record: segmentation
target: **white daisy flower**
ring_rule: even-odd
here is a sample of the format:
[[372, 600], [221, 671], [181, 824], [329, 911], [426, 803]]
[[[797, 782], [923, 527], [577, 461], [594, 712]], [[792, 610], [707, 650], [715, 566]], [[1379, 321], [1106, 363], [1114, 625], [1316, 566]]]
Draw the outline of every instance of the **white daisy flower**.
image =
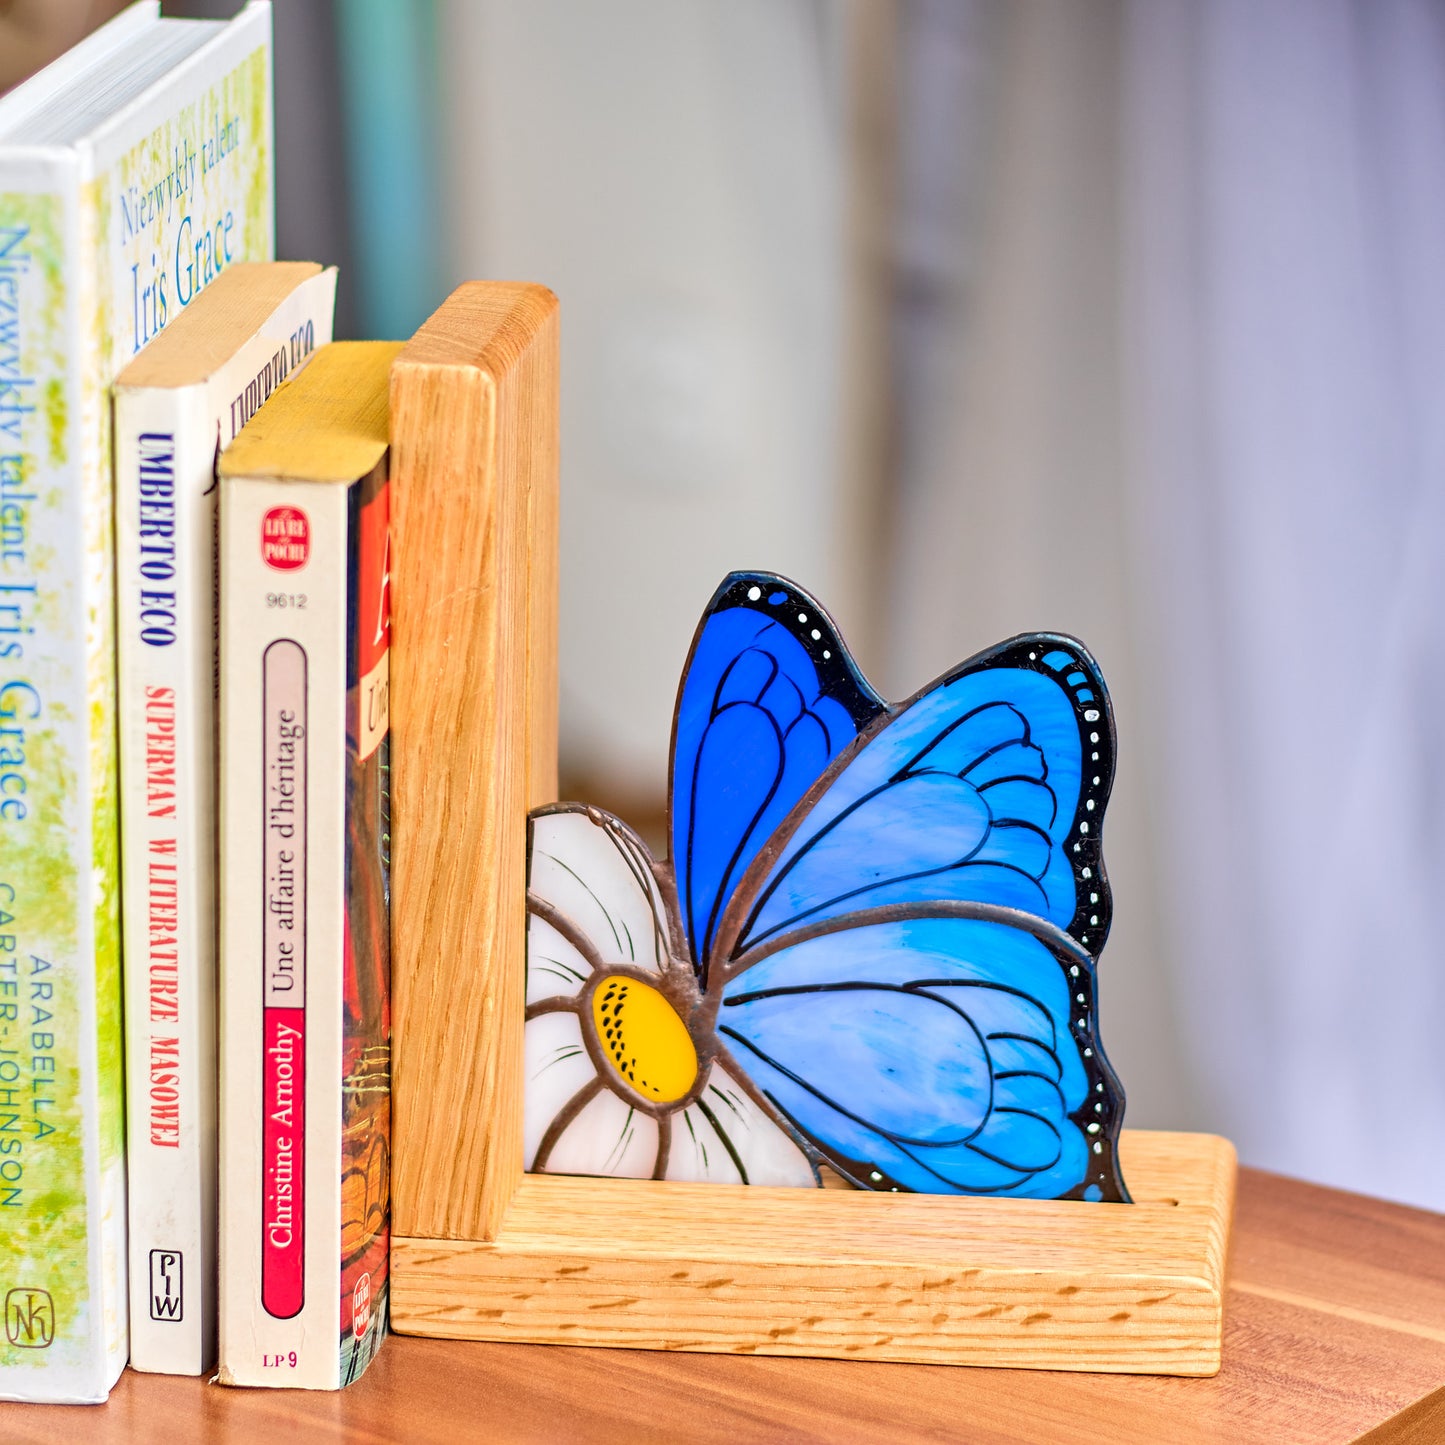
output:
[[819, 1178], [807, 1155], [722, 1051], [685, 948], [674, 943], [682, 935], [676, 903], [643, 844], [624, 824], [595, 808], [567, 805], [535, 813], [530, 824], [525, 1055], [525, 1167], [534, 1172], [815, 1187]]

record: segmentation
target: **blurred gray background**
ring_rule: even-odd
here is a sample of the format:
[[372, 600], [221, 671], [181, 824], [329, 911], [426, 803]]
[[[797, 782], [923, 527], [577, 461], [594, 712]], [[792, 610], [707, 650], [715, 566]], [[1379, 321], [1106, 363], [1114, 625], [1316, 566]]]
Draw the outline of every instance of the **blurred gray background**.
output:
[[[564, 306], [563, 767], [568, 789], [659, 835], [673, 694], [699, 610], [731, 567], [776, 567], [826, 600], [875, 683], [899, 698], [980, 647], [1027, 628], [1075, 632], [1098, 656], [1115, 696], [1121, 766], [1106, 835], [1116, 923], [1099, 971], [1105, 1034], [1137, 1125], [1218, 1129], [1254, 1164], [1445, 1209], [1445, 956], [1434, 914], [1445, 902], [1445, 515], [1445, 5], [1429, 0], [289, 0], [276, 5], [278, 254], [341, 263], [341, 335], [405, 336], [460, 278], [487, 276], [544, 280]], [[16, 0], [3, 18], [9, 79], [27, 66], [37, 30], [93, 25], [114, 5]], [[237, 4], [166, 4], [169, 14], [228, 14]]]

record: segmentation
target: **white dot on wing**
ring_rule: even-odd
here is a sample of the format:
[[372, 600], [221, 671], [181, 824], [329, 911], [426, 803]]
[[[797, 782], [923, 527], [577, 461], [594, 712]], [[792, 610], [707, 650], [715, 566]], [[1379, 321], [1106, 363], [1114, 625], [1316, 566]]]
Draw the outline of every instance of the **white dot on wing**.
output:
[[761, 588], [754, 586], [749, 589], [747, 595], [749, 600], [756, 601], [761, 598]]

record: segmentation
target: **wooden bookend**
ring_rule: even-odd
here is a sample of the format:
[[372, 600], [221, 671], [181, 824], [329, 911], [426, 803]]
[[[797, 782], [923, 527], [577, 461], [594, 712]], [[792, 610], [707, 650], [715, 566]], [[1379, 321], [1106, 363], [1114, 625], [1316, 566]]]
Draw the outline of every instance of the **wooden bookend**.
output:
[[555, 798], [558, 403], [558, 318], [556, 298], [540, 285], [471, 283], [456, 290], [401, 352], [391, 372], [394, 694], [410, 701], [393, 719], [393, 1231], [408, 1235], [461, 1239], [494, 1238], [521, 1174], [521, 1032], [507, 1026], [523, 1009], [526, 814], [529, 806]]
[[1134, 1373], [1209, 1375], [1219, 1370], [1225, 1260], [1236, 1170], [1232, 1145], [1214, 1136], [1124, 1131], [1120, 1143], [1134, 1206], [1033, 1201], [524, 1176], [498, 1236], [488, 1243], [393, 1237], [391, 1321], [403, 1333], [459, 1338]]
[[1236, 1175], [1233, 1146], [1215, 1136], [1124, 1131], [1119, 1151], [1134, 1205], [711, 1185], [522, 1174], [526, 812], [555, 793], [556, 621], [557, 318], [554, 298], [540, 287], [463, 286], [403, 351], [392, 372], [394, 574], [393, 659], [394, 1154], [391, 1319], [398, 1332], [454, 1338], [1200, 1376], [1219, 1370], [1226, 1257]]

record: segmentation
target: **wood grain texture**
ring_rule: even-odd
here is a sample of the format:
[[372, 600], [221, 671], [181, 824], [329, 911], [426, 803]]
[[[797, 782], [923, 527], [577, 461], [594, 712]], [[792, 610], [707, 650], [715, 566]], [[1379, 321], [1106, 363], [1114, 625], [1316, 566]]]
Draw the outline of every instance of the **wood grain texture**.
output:
[[521, 1047], [525, 937], [525, 834], [527, 806], [555, 769], [555, 663], [533, 654], [555, 650], [558, 329], [556, 300], [546, 288], [518, 283], [472, 283], [459, 288], [403, 349], [391, 372], [393, 576], [392, 838], [394, 1047], [393, 1228], [435, 1237], [485, 1239], [495, 1234], [521, 1172]]
[[997, 1366], [1206, 1375], [1219, 1369], [1224, 1272], [1235, 1177], [1234, 1148], [1216, 1136], [1131, 1132], [1124, 1135], [1124, 1167], [1137, 1203], [1132, 1206], [722, 1186], [524, 1175], [499, 1232], [490, 1243], [393, 1237], [392, 1325], [403, 1333], [479, 1339]]
[[[1105, 1441], [1115, 1445], [1344, 1445], [1434, 1445], [1445, 1438], [1445, 1351], [1425, 1331], [1445, 1322], [1445, 1218], [1245, 1169], [1240, 1172], [1221, 1373], [1209, 1379], [949, 1368], [921, 1365], [493, 1344], [397, 1337], [389, 1340], [360, 1382], [341, 1393], [223, 1390], [196, 1379], [125, 1374], [106, 1407], [0, 1406], [7, 1442], [45, 1442], [82, 1438], [94, 1445], [141, 1440], [207, 1440], [217, 1445], [287, 1438], [375, 1445], [398, 1440], [435, 1445], [471, 1439], [550, 1445], [558, 1441], [625, 1442], [629, 1445], [767, 1445], [782, 1440], [810, 1445], [919, 1445], [966, 1440], [971, 1445]], [[1384, 1306], [1373, 1324], [1352, 1317], [1366, 1301]], [[1257, 1293], [1261, 1285], [1289, 1299]]]

